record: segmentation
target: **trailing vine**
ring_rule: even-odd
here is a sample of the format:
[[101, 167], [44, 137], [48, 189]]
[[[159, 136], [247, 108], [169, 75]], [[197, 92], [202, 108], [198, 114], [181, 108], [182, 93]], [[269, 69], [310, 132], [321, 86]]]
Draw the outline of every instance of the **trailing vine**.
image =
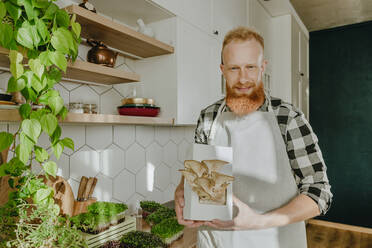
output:
[[[7, 178], [11, 190], [8, 201], [5, 205], [0, 207], [0, 247], [85, 247], [84, 242], [78, 231], [69, 224], [68, 218], [60, 217], [60, 209], [53, 199], [54, 191], [45, 184], [45, 178], [56, 177], [58, 167], [56, 163], [50, 160], [52, 153], [59, 159], [65, 147], [74, 150], [74, 142], [69, 138], [61, 138], [61, 128], [58, 122], [66, 117], [68, 111], [58, 91], [54, 90], [54, 85], [61, 80], [62, 72], [66, 72], [68, 61], [73, 61], [77, 58], [81, 27], [76, 21], [76, 15], [70, 16], [65, 10], [61, 9], [51, 0], [0, 0], [0, 45], [9, 50], [10, 70], [11, 76], [8, 82], [8, 92], [20, 92], [27, 101], [18, 108], [22, 120], [16, 133], [0, 132], [0, 151], [9, 150], [14, 154], [12, 158], [0, 165], [0, 178]], [[42, 132], [48, 134], [51, 145], [51, 152], [37, 145], [38, 140]], [[44, 177], [37, 176], [30, 169], [34, 166], [41, 166]], [[43, 105], [42, 109], [34, 109], [33, 105]]]

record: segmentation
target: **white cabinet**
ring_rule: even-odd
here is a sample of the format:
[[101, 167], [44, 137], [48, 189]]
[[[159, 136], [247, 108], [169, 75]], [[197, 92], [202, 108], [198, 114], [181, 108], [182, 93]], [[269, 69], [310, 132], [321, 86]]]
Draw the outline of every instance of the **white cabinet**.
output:
[[212, 2], [214, 0], [157, 0], [151, 0], [162, 7], [167, 10], [173, 13], [177, 16], [183, 19], [199, 28], [209, 34], [213, 28], [211, 28]]
[[273, 95], [293, 104], [302, 110], [307, 118], [309, 118], [309, 97], [308, 48], [309, 41], [306, 35], [293, 16], [289, 14], [273, 18], [273, 38], [275, 41], [273, 44], [273, 71], [272, 94]]
[[234, 28], [238, 26], [242, 26], [246, 25], [246, 4], [247, 4], [246, 0], [228, 0], [230, 1], [222, 0], [212, 0], [212, 21], [213, 33], [217, 32], [216, 37], [222, 41], [227, 32]]
[[176, 119], [176, 124], [183, 125], [195, 125], [199, 116], [201, 110], [221, 97], [221, 79], [219, 70], [220, 58], [220, 42], [216, 40], [213, 35], [209, 35], [193, 25], [185, 21], [182, 18], [176, 17], [156, 23], [152, 23], [154, 30], [167, 28], [163, 35], [168, 37], [163, 39], [171, 39], [173, 44], [175, 44], [175, 53], [173, 54], [135, 61], [132, 68], [141, 75], [141, 81], [143, 84], [143, 96], [154, 98], [161, 109], [160, 117], [172, 117]]

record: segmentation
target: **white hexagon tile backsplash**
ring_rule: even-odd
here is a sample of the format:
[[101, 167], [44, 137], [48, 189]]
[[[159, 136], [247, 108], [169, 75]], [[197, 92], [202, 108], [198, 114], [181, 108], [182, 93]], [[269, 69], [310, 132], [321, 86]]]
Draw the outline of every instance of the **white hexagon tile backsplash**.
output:
[[[188, 158], [186, 150], [193, 143], [195, 126], [177, 127], [130, 125], [78, 125], [62, 124], [62, 138], [69, 137], [73, 139], [75, 144], [74, 151], [66, 148], [57, 164], [59, 165], [58, 174], [64, 177], [70, 184], [76, 197], [80, 181], [82, 176], [98, 178], [94, 195], [99, 200], [121, 202], [125, 202], [132, 212], [139, 207], [139, 201], [146, 199], [162, 202], [172, 200], [175, 188], [181, 178], [178, 169], [183, 168], [183, 160]], [[112, 86], [87, 85], [67, 82], [63, 81], [55, 85], [55, 89], [59, 91], [66, 105], [71, 102], [95, 103], [99, 112], [103, 114], [117, 114], [117, 106], [121, 106], [121, 99], [130, 95], [136, 90], [138, 96], [142, 96], [144, 83], [126, 84], [120, 84]], [[119, 56], [116, 68], [132, 72], [128, 59]], [[0, 124], [0, 131], [9, 131], [15, 133], [18, 129], [19, 123]], [[0, 71], [0, 88], [6, 89], [10, 73]], [[39, 139], [41, 147], [50, 148], [49, 138], [44, 133]], [[79, 58], [84, 61], [89, 47], [81, 46], [79, 50]], [[52, 155], [51, 160], [57, 160]]]

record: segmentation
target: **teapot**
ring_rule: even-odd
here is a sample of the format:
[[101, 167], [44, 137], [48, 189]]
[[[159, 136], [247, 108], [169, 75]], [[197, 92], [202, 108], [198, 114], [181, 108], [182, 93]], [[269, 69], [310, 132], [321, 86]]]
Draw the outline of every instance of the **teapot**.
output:
[[87, 39], [87, 43], [93, 47], [88, 51], [87, 58], [88, 62], [94, 63], [97, 64], [101, 64], [110, 67], [114, 67], [118, 53], [111, 50], [107, 48], [107, 47], [103, 42], [94, 40], [92, 39]]

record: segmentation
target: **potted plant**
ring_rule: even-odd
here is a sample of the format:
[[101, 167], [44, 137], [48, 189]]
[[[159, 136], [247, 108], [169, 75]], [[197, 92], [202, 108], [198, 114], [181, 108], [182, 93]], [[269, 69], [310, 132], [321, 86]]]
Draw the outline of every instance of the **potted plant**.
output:
[[[21, 118], [19, 129], [13, 134], [5, 132], [0, 132], [0, 152], [4, 155], [0, 167], [0, 178], [3, 184], [5, 179], [10, 189], [8, 202], [0, 208], [0, 247], [85, 247], [84, 241], [78, 230], [70, 225], [67, 217], [60, 216], [60, 208], [53, 199], [53, 189], [47, 186], [45, 182], [49, 177], [56, 177], [57, 169], [57, 164], [49, 159], [52, 152], [58, 160], [65, 147], [74, 149], [74, 142], [69, 138], [61, 139], [61, 128], [58, 123], [58, 119], [63, 120], [68, 112], [60, 95], [53, 87], [61, 80], [61, 71], [66, 72], [68, 59], [73, 61], [77, 58], [81, 27], [76, 21], [76, 17], [68, 14], [65, 10], [61, 9], [51, 0], [0, 0], [0, 45], [9, 50], [10, 70], [12, 75], [8, 83], [8, 92], [21, 92], [26, 102], [20, 106], [19, 111]], [[51, 147], [50, 152], [37, 145], [39, 136], [43, 131], [50, 137]], [[32, 166], [41, 166], [44, 178], [32, 173]], [[13, 156], [8, 162], [5, 155], [8, 150], [12, 151]], [[34, 109], [33, 105], [42, 105], [40, 109]]]

